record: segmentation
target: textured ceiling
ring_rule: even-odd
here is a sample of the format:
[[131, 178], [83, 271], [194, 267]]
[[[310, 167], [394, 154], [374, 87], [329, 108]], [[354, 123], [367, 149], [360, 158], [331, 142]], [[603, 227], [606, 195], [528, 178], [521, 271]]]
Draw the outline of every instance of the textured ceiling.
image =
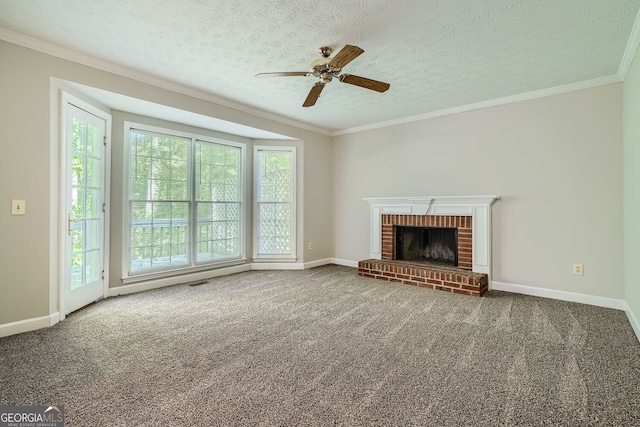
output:
[[[301, 122], [332, 131], [365, 126], [530, 92], [617, 75], [640, 7], [639, 0], [233, 0], [0, 0], [0, 27], [118, 64]], [[359, 46], [366, 52], [346, 66], [343, 71], [391, 83], [391, 88], [383, 94], [335, 81], [327, 85], [315, 107], [305, 108], [301, 106], [315, 80], [311, 77], [254, 78], [255, 73], [275, 71], [307, 71], [311, 62], [319, 57], [318, 48], [326, 45], [338, 50], [347, 43]]]

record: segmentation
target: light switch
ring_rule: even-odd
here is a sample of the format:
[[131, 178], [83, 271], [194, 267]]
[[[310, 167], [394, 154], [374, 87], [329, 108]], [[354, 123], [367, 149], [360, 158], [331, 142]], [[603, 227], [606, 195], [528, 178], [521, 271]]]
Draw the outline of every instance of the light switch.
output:
[[26, 211], [26, 204], [25, 200], [12, 200], [12, 205], [11, 214], [14, 215], [25, 215]]

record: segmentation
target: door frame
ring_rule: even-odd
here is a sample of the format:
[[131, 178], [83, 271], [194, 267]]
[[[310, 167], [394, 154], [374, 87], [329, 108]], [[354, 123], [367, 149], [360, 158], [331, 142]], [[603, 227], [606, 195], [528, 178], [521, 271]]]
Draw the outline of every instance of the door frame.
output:
[[102, 298], [108, 297], [109, 281], [110, 203], [111, 141], [112, 118], [110, 113], [87, 102], [68, 92], [63, 88], [58, 88], [59, 98], [57, 123], [59, 132], [57, 160], [57, 170], [58, 190], [56, 194], [57, 214], [57, 249], [56, 253], [57, 275], [57, 307], [61, 320], [66, 318], [65, 284], [67, 276], [66, 272], [65, 245], [67, 228], [66, 215], [66, 172], [69, 165], [67, 159], [66, 135], [67, 131], [66, 120], [68, 109], [70, 104], [104, 120], [105, 120], [105, 128], [106, 144], [104, 152], [104, 198], [105, 202], [104, 217], [103, 258], [103, 266], [104, 272]]

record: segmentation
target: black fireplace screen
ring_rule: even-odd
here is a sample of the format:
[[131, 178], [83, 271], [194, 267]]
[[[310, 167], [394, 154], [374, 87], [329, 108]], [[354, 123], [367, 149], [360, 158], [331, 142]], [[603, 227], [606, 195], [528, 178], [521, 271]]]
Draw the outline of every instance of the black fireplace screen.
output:
[[426, 262], [434, 263], [452, 266], [458, 266], [458, 228], [434, 227], [395, 226], [395, 259], [400, 260]]

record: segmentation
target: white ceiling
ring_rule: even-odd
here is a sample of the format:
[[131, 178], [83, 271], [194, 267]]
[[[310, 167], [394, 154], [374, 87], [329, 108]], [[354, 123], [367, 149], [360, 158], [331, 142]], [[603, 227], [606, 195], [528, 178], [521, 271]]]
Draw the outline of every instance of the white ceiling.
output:
[[[559, 87], [582, 87], [620, 80], [625, 66], [637, 46], [639, 30], [634, 28], [640, 5], [638, 0], [223, 0], [0, 0], [0, 28], [21, 34], [195, 89], [201, 93], [336, 133], [486, 102]], [[391, 83], [391, 88], [383, 94], [335, 81], [328, 84], [314, 108], [301, 106], [315, 80], [311, 77], [254, 78], [255, 73], [274, 71], [307, 71], [311, 62], [319, 57], [318, 48], [326, 45], [338, 50], [347, 43], [359, 46], [366, 52], [345, 67], [345, 72]]]

